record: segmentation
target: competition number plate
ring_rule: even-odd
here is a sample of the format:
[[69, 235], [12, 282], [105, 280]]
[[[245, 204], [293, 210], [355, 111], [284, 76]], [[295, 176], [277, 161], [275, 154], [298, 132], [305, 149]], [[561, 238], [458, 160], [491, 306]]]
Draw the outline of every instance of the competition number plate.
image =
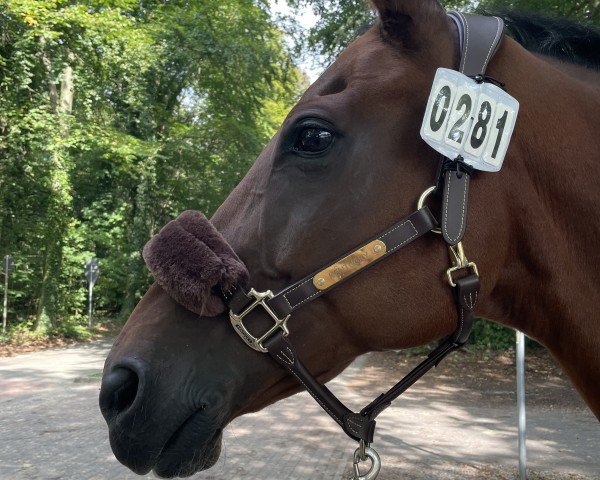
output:
[[519, 102], [499, 87], [489, 83], [480, 83], [455, 70], [439, 68], [436, 74], [421, 128], [421, 137], [436, 151], [451, 159], [461, 156], [464, 162], [479, 170], [491, 172], [496, 172], [501, 169], [515, 124], [519, 108]]

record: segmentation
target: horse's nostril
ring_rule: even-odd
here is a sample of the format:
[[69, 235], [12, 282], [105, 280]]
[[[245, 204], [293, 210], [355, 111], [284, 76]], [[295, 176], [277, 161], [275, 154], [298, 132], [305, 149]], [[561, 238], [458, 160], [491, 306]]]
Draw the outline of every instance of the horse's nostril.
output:
[[128, 409], [132, 404], [137, 396], [139, 383], [139, 377], [136, 372], [128, 368], [122, 367], [118, 367], [103, 377], [99, 401], [101, 410], [104, 416], [107, 420]]

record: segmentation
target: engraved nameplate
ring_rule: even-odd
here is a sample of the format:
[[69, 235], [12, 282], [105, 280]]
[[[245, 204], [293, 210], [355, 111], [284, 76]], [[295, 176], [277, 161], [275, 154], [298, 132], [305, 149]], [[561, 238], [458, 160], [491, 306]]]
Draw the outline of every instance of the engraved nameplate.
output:
[[317, 273], [313, 278], [313, 285], [319, 290], [324, 290], [332, 286], [347, 277], [372, 263], [379, 258], [385, 255], [387, 249], [385, 243], [379, 240], [375, 240], [351, 253], [334, 264]]

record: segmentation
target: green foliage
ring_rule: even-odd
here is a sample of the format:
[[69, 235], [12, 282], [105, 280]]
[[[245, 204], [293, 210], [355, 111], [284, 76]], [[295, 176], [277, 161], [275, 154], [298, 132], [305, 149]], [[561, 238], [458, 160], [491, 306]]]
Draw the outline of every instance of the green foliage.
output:
[[152, 234], [184, 209], [199, 209], [210, 215], [245, 172], [296, 99], [302, 79], [284, 45], [282, 33], [271, 21], [264, 1], [240, 0], [195, 2], [150, 0], [5, 0], [0, 3], [0, 255], [13, 254], [16, 265], [9, 286], [9, 322], [27, 329], [75, 332], [86, 322], [87, 286], [82, 276], [85, 259], [98, 256], [101, 273], [95, 289], [96, 307], [104, 314], [126, 316], [151, 282], [141, 258], [141, 249]]
[[[468, 345], [473, 348], [478, 349], [495, 350], [502, 351], [515, 348], [515, 330], [482, 318], [478, 318], [474, 326]], [[542, 347], [538, 342], [526, 336], [526, 348], [540, 348]]]
[[[96, 308], [101, 315], [126, 317], [151, 282], [141, 257], [141, 249], [152, 234], [184, 209], [198, 209], [210, 215], [241, 178], [295, 102], [306, 81], [294, 65], [280, 29], [270, 19], [266, 0], [204, 0], [200, 2], [151, 0], [0, 0], [0, 255], [13, 254], [16, 264], [9, 285], [9, 324], [17, 332], [82, 336], [86, 328], [87, 286], [82, 274], [85, 260], [96, 255], [102, 272], [95, 288]], [[288, 0], [292, 6], [312, 5], [321, 18], [305, 44], [322, 55], [327, 62], [373, 17], [363, 0]], [[522, 1], [518, 4], [560, 14], [571, 14], [598, 23], [598, 2]], [[480, 336], [499, 346], [505, 334], [486, 325]], [[470, 6], [470, 1], [455, 0], [446, 6]], [[478, 1], [483, 7], [506, 2]]]
[[366, 0], [288, 0], [288, 4], [297, 10], [310, 5], [319, 19], [315, 27], [310, 30], [297, 46], [297, 50], [302, 50], [305, 44], [311, 50], [321, 55], [326, 63], [338, 55], [344, 47], [354, 39], [362, 27], [373, 22], [375, 17]]
[[600, 2], [597, 0], [515, 0], [511, 1], [501, 0], [486, 0], [479, 3], [478, 9], [485, 10], [497, 10], [518, 9], [526, 11], [535, 12], [550, 16], [575, 18], [585, 23], [593, 25], [600, 26]]
[[479, 348], [493, 350], [506, 350], [510, 348], [514, 348], [515, 342], [515, 330], [485, 319], [479, 318], [475, 324], [470, 338], [469, 345], [475, 348]]
[[[309, 5], [319, 17], [317, 24], [304, 35], [295, 34], [298, 41], [296, 48], [299, 53], [308, 49], [321, 57], [321, 61], [325, 65], [331, 62], [341, 51], [347, 45], [356, 38], [358, 32], [366, 25], [372, 23], [375, 18], [374, 13], [368, 0], [287, 0], [288, 4], [297, 11]], [[596, 0], [515, 0], [511, 1], [497, 0], [440, 0], [445, 8], [466, 11], [479, 10], [518, 9], [550, 15], [574, 17], [584, 22], [600, 26], [600, 2]]]

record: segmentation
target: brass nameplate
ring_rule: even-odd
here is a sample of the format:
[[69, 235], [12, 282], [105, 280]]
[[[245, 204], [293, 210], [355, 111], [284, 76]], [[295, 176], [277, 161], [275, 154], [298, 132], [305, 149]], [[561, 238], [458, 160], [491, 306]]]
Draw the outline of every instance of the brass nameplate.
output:
[[386, 247], [385, 243], [379, 240], [375, 240], [351, 253], [334, 264], [317, 273], [313, 278], [313, 284], [319, 290], [324, 290], [339, 282], [345, 278], [367, 266], [386, 254]]

